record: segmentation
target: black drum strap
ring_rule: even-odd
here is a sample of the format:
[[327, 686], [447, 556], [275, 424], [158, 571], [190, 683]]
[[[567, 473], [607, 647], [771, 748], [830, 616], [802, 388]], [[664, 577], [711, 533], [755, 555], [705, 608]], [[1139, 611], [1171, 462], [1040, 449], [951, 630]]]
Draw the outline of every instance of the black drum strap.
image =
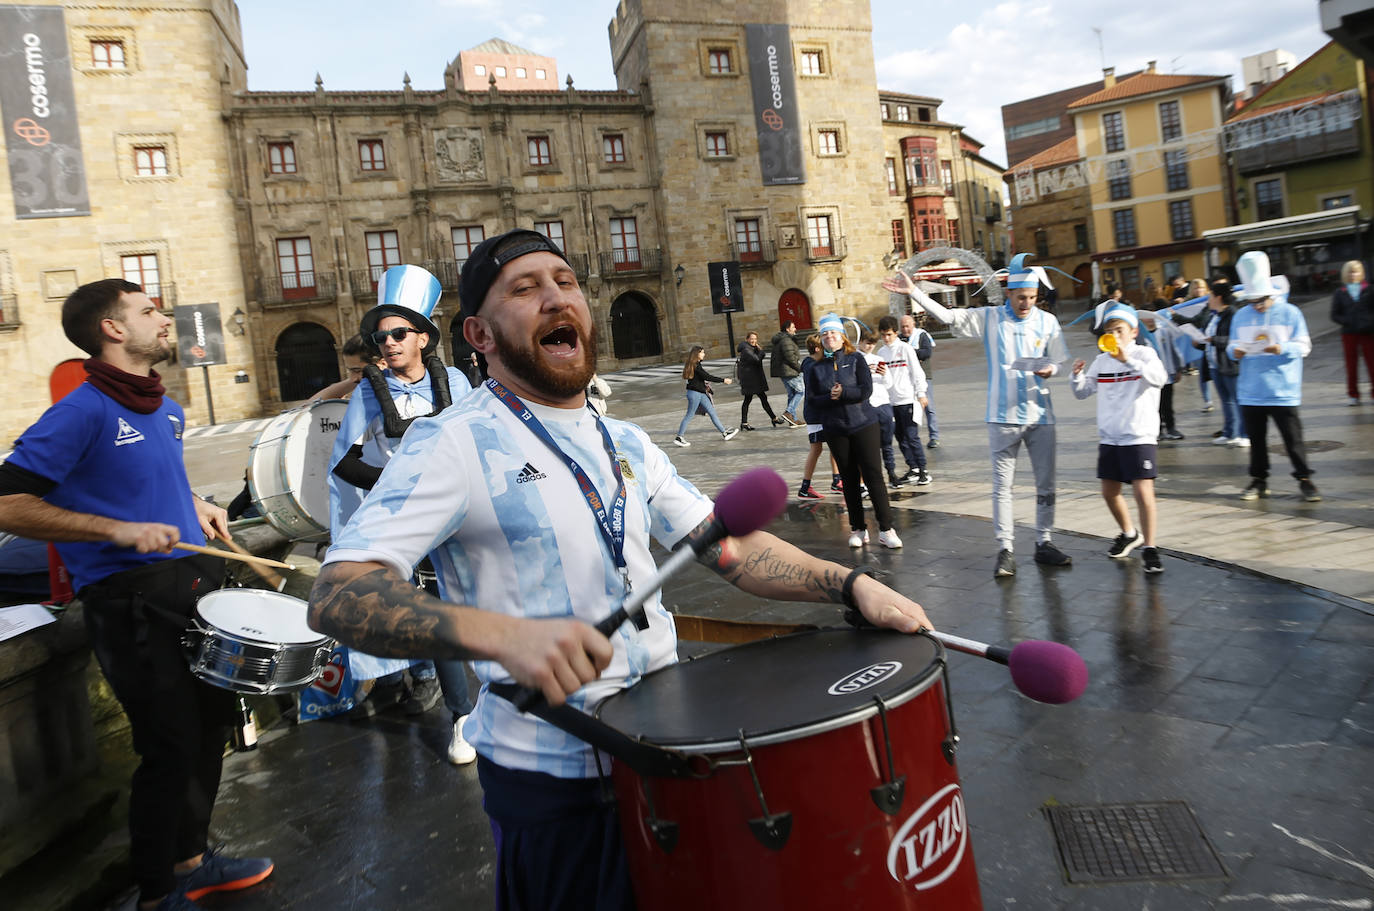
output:
[[[682, 778], [695, 777], [685, 754], [632, 738], [594, 717], [566, 704], [555, 708], [541, 700], [529, 712], [621, 761], [642, 776]], [[495, 683], [488, 685], [491, 692], [510, 701], [524, 690], [513, 683]]]
[[[399, 415], [394, 400], [380, 369], [374, 365], [369, 365], [363, 370], [383, 415], [385, 436], [392, 439], [400, 439], [416, 417], [402, 419]], [[446, 368], [436, 354], [430, 354], [423, 361], [430, 378], [433, 406], [427, 417], [435, 416], [452, 404], [451, 393]]]

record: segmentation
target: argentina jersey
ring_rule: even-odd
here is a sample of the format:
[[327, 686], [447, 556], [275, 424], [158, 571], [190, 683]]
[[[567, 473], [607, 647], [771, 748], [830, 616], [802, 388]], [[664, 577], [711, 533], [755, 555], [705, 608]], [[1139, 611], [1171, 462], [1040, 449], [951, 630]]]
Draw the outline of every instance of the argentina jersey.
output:
[[[375, 488], [332, 546], [326, 561], [381, 561], [408, 577], [412, 565], [428, 552], [434, 563], [443, 600], [519, 617], [576, 617], [593, 624], [612, 612], [625, 597], [625, 588], [595, 516], [563, 457], [540, 439], [488, 391], [480, 389], [438, 417], [415, 422]], [[632, 584], [646, 582], [657, 569], [648, 547], [651, 536], [670, 548], [710, 514], [711, 502], [677, 474], [667, 457], [634, 424], [605, 420], [626, 485], [624, 555]], [[586, 744], [491, 694], [486, 684], [513, 679], [495, 661], [474, 661], [472, 667], [483, 684], [464, 734], [479, 753], [504, 766], [573, 779], [595, 775], [595, 762]], [[644, 674], [676, 660], [673, 621], [656, 595], [644, 606], [650, 629], [642, 631], [627, 623], [611, 637], [615, 654], [600, 679], [577, 692], [568, 702], [584, 710]], [[528, 404], [556, 444], [586, 472], [601, 499], [608, 504], [615, 496], [616, 480], [594, 416], [587, 409], [557, 409]]]
[[953, 325], [961, 334], [982, 339], [987, 371], [987, 402], [985, 413], [985, 422], [1021, 425], [1055, 423], [1048, 381], [1030, 371], [1012, 369], [1011, 365], [1017, 358], [1047, 358], [1056, 365], [1067, 359], [1068, 354], [1057, 319], [1052, 315], [1036, 307], [1024, 320], [1017, 320], [1006, 306], [952, 310]]

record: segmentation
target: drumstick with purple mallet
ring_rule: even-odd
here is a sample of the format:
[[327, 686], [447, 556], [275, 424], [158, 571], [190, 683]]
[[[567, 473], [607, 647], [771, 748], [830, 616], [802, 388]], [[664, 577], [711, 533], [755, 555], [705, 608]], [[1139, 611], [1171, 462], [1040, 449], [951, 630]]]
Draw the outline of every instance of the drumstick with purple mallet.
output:
[[[644, 604], [675, 574], [697, 559], [706, 549], [729, 536], [742, 537], [762, 528], [783, 512], [788, 498], [787, 484], [775, 470], [765, 467], [758, 467], [742, 473], [722, 488], [715, 501], [714, 517], [705, 534], [678, 547], [651, 578], [637, 586], [617, 610], [596, 624], [594, 628], [608, 637], [625, 622], [642, 615]], [[521, 710], [528, 711], [543, 695], [537, 690], [524, 686], [511, 701]]]
[[1005, 646], [992, 645], [928, 629], [928, 634], [949, 648], [980, 657], [1008, 666], [1013, 682], [1019, 691], [1033, 700], [1050, 704], [1061, 704], [1075, 700], [1085, 691], [1089, 673], [1081, 656], [1069, 646], [1045, 640], [1026, 640], [1009, 649]]

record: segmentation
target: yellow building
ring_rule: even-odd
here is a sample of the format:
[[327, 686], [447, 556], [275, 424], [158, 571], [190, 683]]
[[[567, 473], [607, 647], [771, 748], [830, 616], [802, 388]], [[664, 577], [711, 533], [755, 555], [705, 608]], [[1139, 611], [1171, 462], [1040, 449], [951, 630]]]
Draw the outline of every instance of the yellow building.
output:
[[1146, 70], [1118, 82], [1107, 69], [1104, 88], [1067, 106], [1074, 119], [1083, 182], [1088, 186], [1097, 251], [1092, 258], [1100, 266], [1103, 285], [1119, 284], [1133, 303], [1148, 303], [1171, 277], [1207, 278], [1202, 231], [1229, 224], [1227, 178], [1219, 139], [1230, 101], [1230, 76], [1158, 74], [1152, 61]]

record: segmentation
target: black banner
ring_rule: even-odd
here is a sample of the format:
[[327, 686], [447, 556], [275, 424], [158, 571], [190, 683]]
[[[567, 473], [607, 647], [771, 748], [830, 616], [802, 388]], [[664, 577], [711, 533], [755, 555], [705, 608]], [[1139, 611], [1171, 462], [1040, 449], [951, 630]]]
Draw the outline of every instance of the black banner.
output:
[[193, 305], [179, 305], [174, 308], [174, 318], [177, 338], [179, 366], [186, 367], [218, 365], [226, 362], [223, 327], [221, 323], [218, 302]]
[[45, 7], [0, 5], [0, 102], [17, 219], [91, 215], [76, 110], [63, 10], [59, 7]]
[[752, 24], [745, 26], [762, 179], [764, 185], [802, 184], [805, 180], [801, 119], [798, 107], [788, 26]]
[[740, 278], [740, 263], [735, 261], [708, 263], [709, 281], [712, 298], [712, 310], [715, 315], [740, 312], [745, 309]]

